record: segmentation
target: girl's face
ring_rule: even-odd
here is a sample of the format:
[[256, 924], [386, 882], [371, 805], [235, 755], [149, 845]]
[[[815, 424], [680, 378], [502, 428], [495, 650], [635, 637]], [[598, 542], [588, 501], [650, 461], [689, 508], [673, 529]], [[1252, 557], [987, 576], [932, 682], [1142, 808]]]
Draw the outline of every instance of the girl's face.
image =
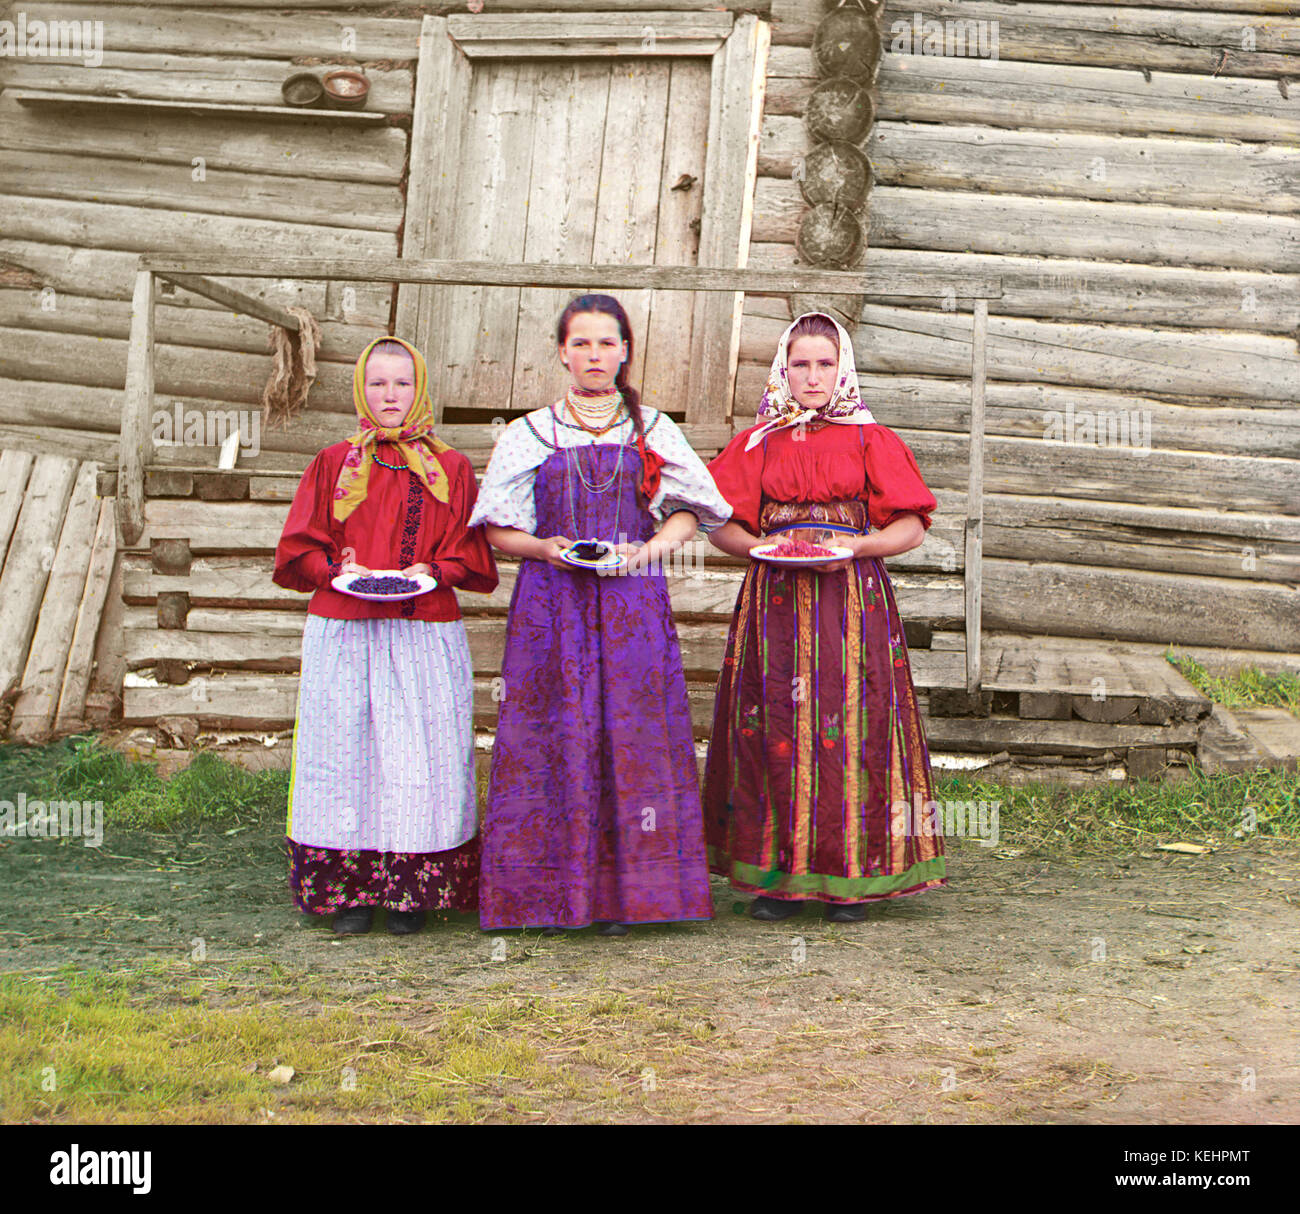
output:
[[793, 394], [798, 402], [807, 408], [817, 408], [829, 403], [835, 385], [839, 358], [837, 344], [826, 337], [817, 335], [803, 335], [794, 340], [789, 347], [787, 362], [788, 380]]
[[568, 369], [574, 386], [599, 391], [613, 387], [620, 366], [627, 357], [627, 343], [622, 339], [617, 318], [603, 313], [578, 313], [570, 317], [567, 339], [559, 348], [561, 360]]
[[416, 387], [414, 362], [409, 355], [401, 355], [385, 352], [374, 352], [367, 359], [364, 388], [367, 405], [382, 428], [398, 428], [405, 422], [414, 404]]

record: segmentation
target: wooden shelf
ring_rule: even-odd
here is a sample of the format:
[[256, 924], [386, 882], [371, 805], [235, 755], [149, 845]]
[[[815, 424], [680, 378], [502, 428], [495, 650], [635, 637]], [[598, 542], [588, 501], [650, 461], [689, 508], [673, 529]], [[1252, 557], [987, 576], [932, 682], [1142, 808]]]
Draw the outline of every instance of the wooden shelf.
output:
[[369, 124], [384, 123], [388, 114], [366, 110], [321, 109], [280, 106], [229, 104], [98, 95], [68, 92], [9, 89], [5, 94], [25, 105], [110, 106], [156, 110], [171, 110], [234, 117], [288, 118], [332, 122], [337, 121]]

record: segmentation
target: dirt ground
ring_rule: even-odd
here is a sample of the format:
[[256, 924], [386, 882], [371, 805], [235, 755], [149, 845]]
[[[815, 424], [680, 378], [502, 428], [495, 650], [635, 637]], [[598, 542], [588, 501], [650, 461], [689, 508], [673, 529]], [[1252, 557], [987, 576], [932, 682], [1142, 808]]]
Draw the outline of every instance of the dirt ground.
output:
[[[535, 932], [487, 935], [468, 917], [449, 917], [412, 938], [393, 938], [378, 924], [369, 936], [338, 939], [324, 921], [300, 916], [289, 903], [280, 833], [271, 825], [173, 835], [110, 833], [98, 852], [73, 841], [10, 840], [0, 846], [0, 970], [36, 977], [67, 965], [118, 970], [157, 959], [188, 960], [196, 937], [204, 939], [207, 967], [247, 962], [327, 982], [340, 1002], [381, 991], [395, 1016], [416, 1019], [432, 1004], [466, 1006], [511, 992], [553, 998], [596, 990], [667, 998], [688, 1015], [692, 1040], [652, 1058], [655, 1091], [666, 1096], [661, 1114], [649, 1100], [632, 1120], [940, 1122], [1291, 1123], [1300, 1121], [1300, 888], [1300, 846], [1257, 838], [1204, 856], [1140, 853], [1072, 865], [953, 840], [948, 888], [874, 908], [861, 925], [827, 925], [813, 906], [783, 925], [758, 925], [739, 913], [744, 900], [715, 878], [712, 923], [634, 929], [626, 939], [600, 938], [590, 931], [545, 939]], [[552, 1120], [600, 1119], [600, 1110], [559, 1104], [547, 1113]]]

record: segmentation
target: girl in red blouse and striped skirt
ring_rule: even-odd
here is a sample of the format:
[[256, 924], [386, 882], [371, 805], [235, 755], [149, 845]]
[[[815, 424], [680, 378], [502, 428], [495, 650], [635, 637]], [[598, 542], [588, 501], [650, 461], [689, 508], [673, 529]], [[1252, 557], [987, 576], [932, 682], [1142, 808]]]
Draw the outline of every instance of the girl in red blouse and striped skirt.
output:
[[903, 626], [882, 558], [920, 546], [937, 504], [904, 441], [873, 419], [860, 400], [852, 347], [846, 330], [824, 313], [808, 313], [789, 326], [781, 340], [755, 426], [738, 435], [708, 467], [734, 512], [731, 521], [709, 535], [714, 545], [737, 557], [782, 537], [849, 548], [854, 556], [810, 568], [751, 561], [730, 626], [706, 767], [704, 803], [710, 869], [757, 896], [749, 911], [758, 920], [778, 921], [798, 912], [804, 900], [821, 900], [831, 921], [860, 921], [869, 903], [946, 884], [942, 837], [930, 828], [924, 805], [933, 798], [929, 755], [911, 677]]

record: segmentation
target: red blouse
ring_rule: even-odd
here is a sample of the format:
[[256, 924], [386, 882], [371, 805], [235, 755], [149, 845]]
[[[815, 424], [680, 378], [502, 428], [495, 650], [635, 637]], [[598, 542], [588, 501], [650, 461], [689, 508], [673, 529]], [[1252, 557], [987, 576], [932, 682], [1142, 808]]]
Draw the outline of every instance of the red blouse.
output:
[[893, 431], [879, 424], [849, 426], [828, 424], [795, 438], [796, 428], [771, 431], [751, 452], [744, 449], [754, 426], [738, 434], [708, 466], [721, 493], [734, 509], [732, 519], [755, 536], [761, 535], [759, 520], [763, 502], [829, 501], [857, 499], [867, 501], [870, 525], [877, 531], [907, 512], [918, 514], [927, 530], [938, 503], [923, 480], [911, 451]]
[[[452, 586], [488, 594], [499, 584], [495, 561], [481, 527], [465, 528], [479, 491], [471, 465], [466, 456], [451, 450], [438, 455], [449, 481], [449, 504], [436, 501], [414, 474], [372, 463], [366, 499], [341, 524], [332, 516], [334, 493], [342, 464], [351, 447], [345, 440], [322, 450], [304, 471], [276, 551], [272, 580], [281, 587], [313, 593], [308, 613], [338, 619], [404, 618], [445, 622], [462, 618]], [[364, 600], [335, 591], [329, 581], [340, 573], [345, 549], [351, 547], [355, 562], [370, 569], [403, 569], [419, 563], [437, 564], [438, 587], [426, 595], [390, 603]], [[381, 444], [379, 457], [392, 464], [399, 460], [396, 449]]]

